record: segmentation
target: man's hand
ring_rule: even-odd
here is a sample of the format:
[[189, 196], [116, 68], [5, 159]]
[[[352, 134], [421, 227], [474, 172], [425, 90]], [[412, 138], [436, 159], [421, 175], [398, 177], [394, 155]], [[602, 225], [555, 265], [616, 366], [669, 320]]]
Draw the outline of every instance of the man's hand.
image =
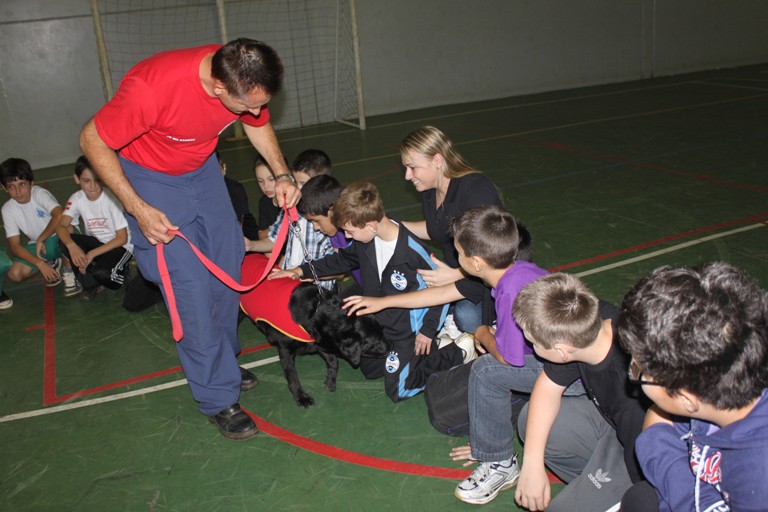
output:
[[342, 305], [342, 309], [347, 309], [347, 316], [357, 315], [358, 316], [376, 313], [384, 309], [381, 298], [373, 297], [368, 297], [355, 295], [343, 299], [344, 304]]
[[421, 269], [417, 270], [418, 274], [422, 277], [427, 287], [443, 286], [443, 285], [452, 283], [464, 277], [460, 270], [452, 268], [431, 254], [431, 258], [437, 267], [435, 270], [429, 270]]
[[286, 179], [282, 180], [275, 181], [275, 196], [278, 202], [278, 206], [281, 208], [285, 207], [288, 208], [294, 207], [299, 201], [301, 197], [301, 193], [298, 187], [290, 181]]
[[149, 242], [153, 245], [169, 243], [175, 236], [167, 234], [169, 230], [179, 230], [178, 226], [173, 225], [163, 212], [149, 205], [145, 205], [140, 209], [133, 213], [136, 219], [140, 229]]
[[518, 505], [531, 511], [544, 511], [549, 504], [551, 499], [551, 492], [549, 480], [544, 466], [538, 464], [535, 468], [530, 465], [523, 464], [520, 473], [515, 494], [515, 499]]

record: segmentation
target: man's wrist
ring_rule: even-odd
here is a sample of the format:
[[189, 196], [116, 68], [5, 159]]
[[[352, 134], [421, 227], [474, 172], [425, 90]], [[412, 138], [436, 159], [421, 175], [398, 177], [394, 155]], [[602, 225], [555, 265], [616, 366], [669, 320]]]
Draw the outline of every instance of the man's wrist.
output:
[[286, 179], [290, 181], [290, 182], [294, 184], [296, 183], [295, 179], [291, 174], [287, 173], [282, 173], [274, 176], [275, 181], [277, 181], [282, 179]]

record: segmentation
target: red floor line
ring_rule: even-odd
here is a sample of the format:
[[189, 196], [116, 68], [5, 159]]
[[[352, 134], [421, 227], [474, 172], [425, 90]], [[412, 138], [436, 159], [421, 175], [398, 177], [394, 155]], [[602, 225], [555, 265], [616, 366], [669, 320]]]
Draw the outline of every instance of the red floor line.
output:
[[763, 222], [762, 219], [768, 216], [768, 211], [757, 215], [725, 222], [665, 237], [608, 253], [598, 255], [578, 261], [554, 267], [549, 269], [550, 272], [557, 272], [625, 254], [647, 248], [659, 245], [667, 242], [734, 225], [750, 222]]
[[[448, 468], [417, 464], [375, 457], [325, 444], [294, 433], [280, 427], [258, 416], [247, 410], [243, 409], [254, 420], [261, 431], [293, 446], [333, 459], [370, 468], [398, 473], [454, 480], [463, 480], [471, 474], [471, 470]], [[561, 482], [554, 474], [548, 473], [550, 482], [555, 483]]]
[[44, 335], [44, 366], [43, 389], [43, 405], [50, 405], [56, 402], [56, 372], [55, 327], [54, 296], [52, 287], [43, 287], [44, 303], [44, 322], [45, 326]]
[[36, 330], [43, 329], [47, 326], [43, 323], [44, 324], [38, 324], [29, 326], [25, 328], [25, 331], [28, 332]]
[[537, 145], [560, 151], [592, 158], [630, 165], [638, 168], [651, 170], [693, 178], [697, 180], [744, 189], [761, 193], [768, 193], [768, 189], [764, 189], [756, 186], [718, 178], [708, 174], [698, 173], [671, 168], [658, 164], [648, 163], [625, 157], [619, 157], [600, 153], [571, 146], [566, 144], [544, 141], [530, 141], [531, 144]]

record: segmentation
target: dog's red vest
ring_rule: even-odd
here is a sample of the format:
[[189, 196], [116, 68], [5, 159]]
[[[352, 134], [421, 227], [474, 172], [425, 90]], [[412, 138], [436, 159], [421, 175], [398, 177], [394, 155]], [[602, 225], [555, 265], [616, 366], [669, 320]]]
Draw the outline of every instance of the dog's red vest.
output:
[[[314, 340], [303, 328], [292, 319], [288, 306], [291, 294], [301, 281], [285, 278], [286, 279], [265, 280], [253, 289], [241, 295], [240, 305], [243, 310], [252, 320], [265, 322], [292, 339], [304, 342], [313, 342]], [[242, 274], [241, 281], [246, 282], [255, 282], [262, 274], [268, 262], [268, 258], [261, 254], [254, 253], [245, 255], [242, 266]]]

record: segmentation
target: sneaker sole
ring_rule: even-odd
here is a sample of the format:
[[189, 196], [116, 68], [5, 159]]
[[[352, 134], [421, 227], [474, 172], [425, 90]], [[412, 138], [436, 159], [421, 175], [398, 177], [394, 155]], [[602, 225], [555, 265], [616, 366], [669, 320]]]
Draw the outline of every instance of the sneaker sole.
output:
[[65, 297], [70, 297], [75, 296], [81, 293], [82, 292], [82, 288], [77, 288], [73, 290], [69, 290], [65, 289], [64, 294]]
[[0, 310], [5, 310], [10, 309], [13, 305], [13, 301], [11, 301], [9, 302], [0, 304]]
[[494, 492], [487, 497], [481, 498], [475, 500], [469, 499], [460, 495], [458, 488], [454, 490], [454, 496], [461, 501], [470, 504], [480, 505], [485, 504], [495, 499], [500, 492], [508, 489], [515, 486], [519, 477], [519, 473], [514, 479], [506, 483], [501, 486]]

